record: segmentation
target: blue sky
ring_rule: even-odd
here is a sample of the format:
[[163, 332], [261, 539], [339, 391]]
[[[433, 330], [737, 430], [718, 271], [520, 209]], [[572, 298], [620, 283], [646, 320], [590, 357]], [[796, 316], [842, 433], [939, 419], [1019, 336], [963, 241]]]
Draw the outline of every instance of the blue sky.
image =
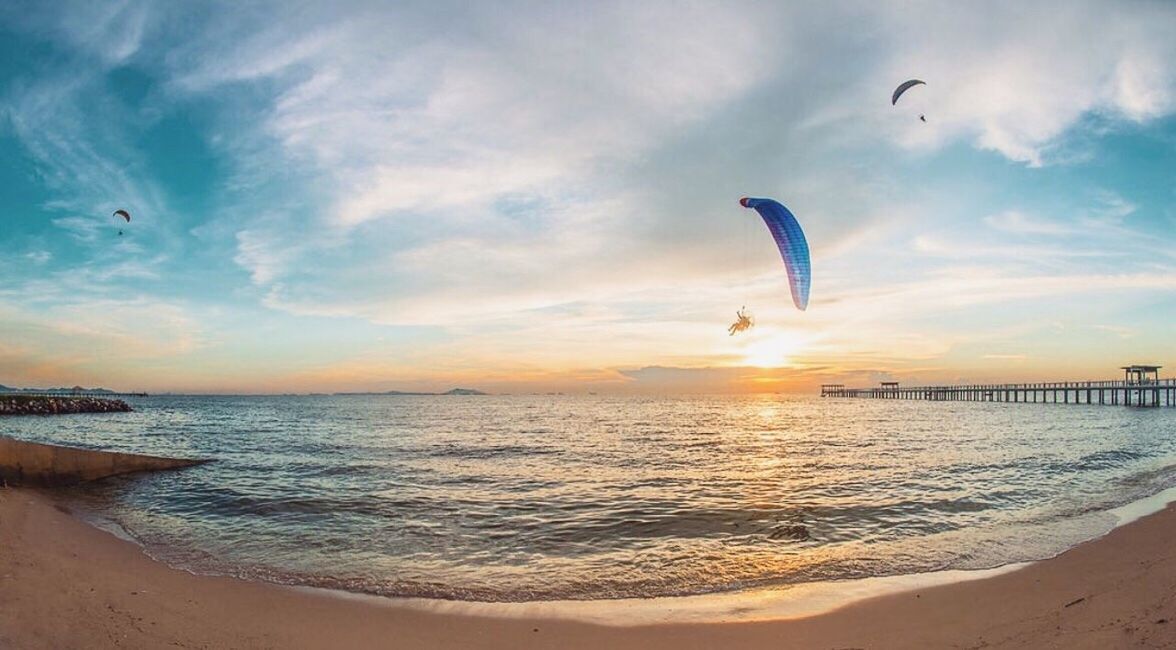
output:
[[[157, 391], [328, 391], [477, 385], [494, 390], [805, 390], [822, 381], [938, 381], [1105, 377], [1124, 362], [1176, 363], [1172, 324], [1176, 318], [1176, 41], [1176, 6], [1166, 3], [831, 3], [818, 8], [760, 3], [263, 3], [15, 3], [0, 8], [0, 186], [7, 210], [0, 236], [0, 383], [11, 385], [93, 384]], [[809, 312], [795, 312], [770, 237], [736, 201], [743, 195], [778, 197], [800, 217], [813, 249], [814, 282]], [[757, 315], [757, 328], [729, 338], [725, 327], [744, 303]], [[891, 108], [890, 90], [910, 76], [928, 81]], [[120, 238], [117, 207], [135, 215]]]

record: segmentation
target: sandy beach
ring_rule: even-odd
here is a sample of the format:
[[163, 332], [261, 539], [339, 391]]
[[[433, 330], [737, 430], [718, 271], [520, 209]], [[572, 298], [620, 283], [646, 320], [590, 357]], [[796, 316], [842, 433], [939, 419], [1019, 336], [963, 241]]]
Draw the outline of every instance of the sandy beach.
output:
[[80, 521], [46, 495], [28, 489], [0, 489], [0, 648], [43, 648], [833, 648], [992, 647], [1003, 648], [1176, 648], [1176, 510], [1170, 507], [1053, 558], [996, 577], [888, 595], [857, 602], [825, 614], [785, 620], [613, 626], [542, 615], [483, 616], [460, 612], [462, 607], [441, 605], [433, 612], [378, 599], [348, 599], [325, 593], [220, 577], [196, 576], [153, 561], [137, 546]]

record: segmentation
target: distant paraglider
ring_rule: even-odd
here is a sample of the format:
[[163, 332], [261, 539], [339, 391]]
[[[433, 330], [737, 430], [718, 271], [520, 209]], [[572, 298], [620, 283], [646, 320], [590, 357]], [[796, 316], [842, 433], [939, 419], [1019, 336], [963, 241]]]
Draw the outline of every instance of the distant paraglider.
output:
[[794, 304], [798, 310], [806, 310], [809, 299], [811, 280], [810, 254], [805, 236], [796, 218], [785, 206], [771, 199], [746, 197], [739, 200], [742, 206], [756, 210], [763, 219], [774, 239], [785, 264]]
[[[894, 91], [892, 95], [892, 106], [896, 105], [900, 97], [911, 88], [918, 85], [925, 85], [924, 81], [917, 79], [911, 79], [900, 84]], [[924, 114], [920, 114], [918, 119], [925, 124], [927, 121]]]
[[746, 312], [746, 308], [744, 306], [736, 312], [737, 319], [728, 329], [730, 336], [747, 330], [754, 326], [754, 318]]
[[[119, 209], [114, 211], [112, 216], [124, 218], [125, 222], [129, 224], [131, 220], [131, 215], [127, 210], [123, 209]], [[118, 233], [120, 237], [123, 235], [123, 231], [121, 228]]]
[[897, 104], [898, 99], [908, 90], [914, 86], [919, 85], [925, 85], [924, 81], [917, 79], [911, 79], [899, 85], [894, 91], [892, 95], [892, 106]]

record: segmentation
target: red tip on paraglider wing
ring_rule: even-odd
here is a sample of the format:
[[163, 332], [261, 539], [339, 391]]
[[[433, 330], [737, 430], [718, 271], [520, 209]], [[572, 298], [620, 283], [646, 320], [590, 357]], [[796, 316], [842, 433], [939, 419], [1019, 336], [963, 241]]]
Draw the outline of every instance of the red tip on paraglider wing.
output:
[[748, 197], [744, 197], [739, 200], [740, 205], [744, 207], [748, 207], [748, 203], [749, 199]]

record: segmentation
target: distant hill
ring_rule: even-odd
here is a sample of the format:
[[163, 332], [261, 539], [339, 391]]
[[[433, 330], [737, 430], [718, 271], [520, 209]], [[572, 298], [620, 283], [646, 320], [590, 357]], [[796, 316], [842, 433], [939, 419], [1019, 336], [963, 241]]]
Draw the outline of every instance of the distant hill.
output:
[[65, 387], [43, 388], [18, 388], [0, 385], [0, 392], [11, 393], [39, 394], [46, 393], [76, 393], [89, 395], [114, 394], [115, 391], [103, 388], [86, 388], [81, 386]]
[[455, 388], [442, 393], [430, 392], [385, 391], [383, 392], [343, 392], [335, 393], [335, 395], [346, 396], [377, 395], [396, 396], [431, 396], [454, 395], [486, 395], [489, 394], [475, 389], [461, 388]]
[[438, 393], [412, 392], [397, 391], [387, 391], [383, 392], [337, 392], [333, 395], [342, 396], [368, 396], [375, 395], [398, 396], [419, 396], [438, 395]]

